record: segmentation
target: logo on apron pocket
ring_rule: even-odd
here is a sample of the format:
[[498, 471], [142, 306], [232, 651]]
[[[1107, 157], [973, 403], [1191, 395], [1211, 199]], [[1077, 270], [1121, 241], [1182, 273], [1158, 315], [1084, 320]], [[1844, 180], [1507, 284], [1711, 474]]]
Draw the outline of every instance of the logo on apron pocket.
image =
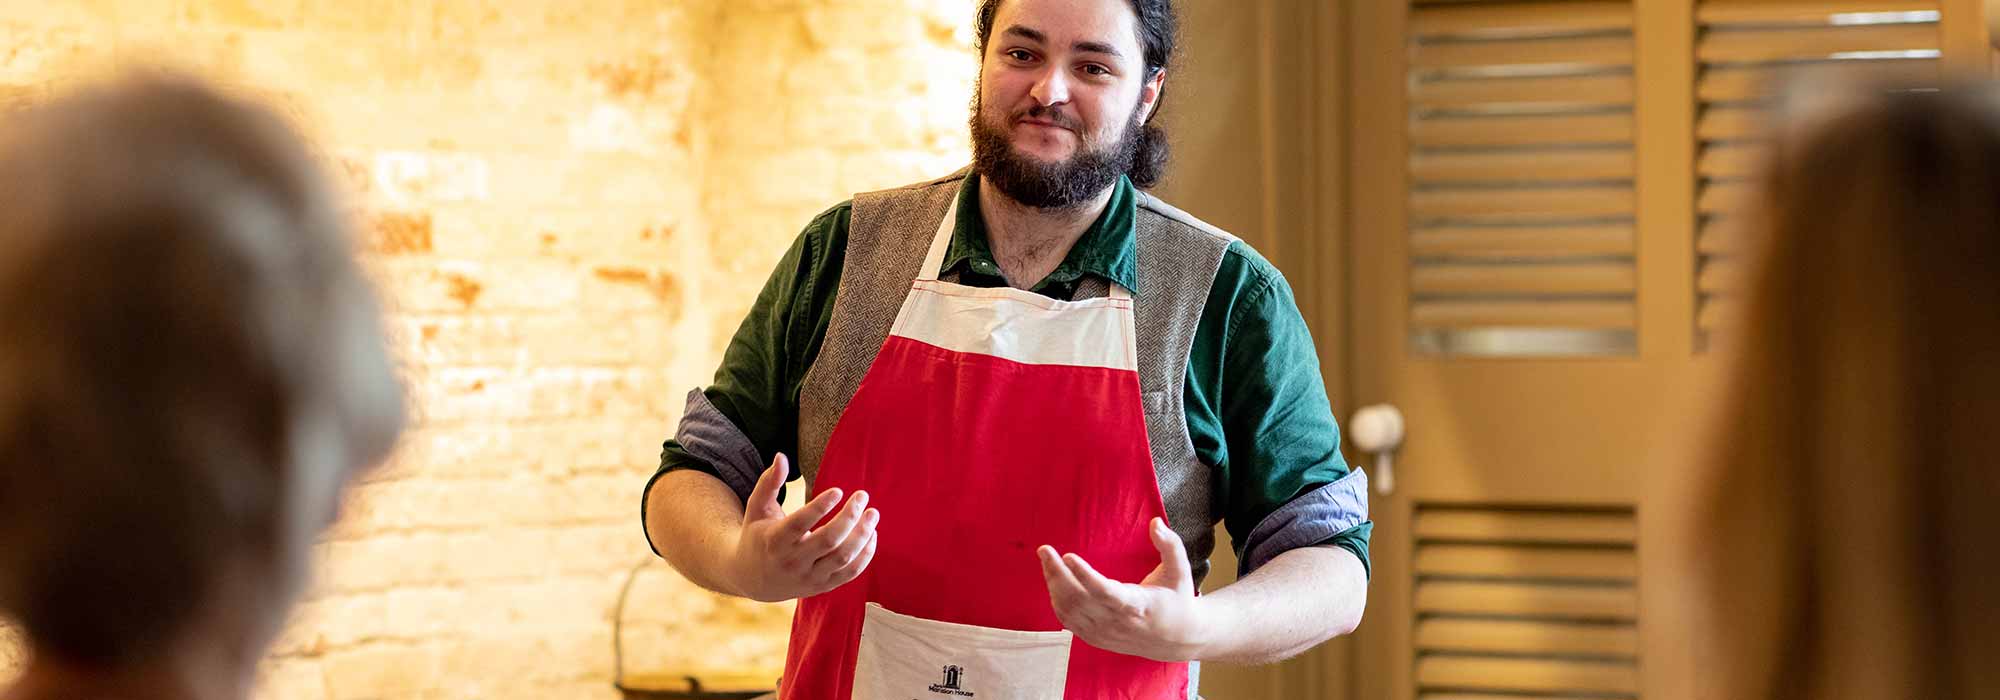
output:
[[937, 621], [898, 614], [871, 602], [866, 607], [856, 666], [853, 700], [977, 700], [983, 696], [997, 700], [1062, 700], [1073, 634], [1067, 631], [1035, 632], [998, 629]]

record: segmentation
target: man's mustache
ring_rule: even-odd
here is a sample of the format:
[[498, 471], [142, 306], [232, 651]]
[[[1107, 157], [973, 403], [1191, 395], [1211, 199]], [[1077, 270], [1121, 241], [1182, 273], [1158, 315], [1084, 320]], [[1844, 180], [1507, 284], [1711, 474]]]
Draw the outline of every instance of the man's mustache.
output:
[[1069, 113], [1058, 108], [1038, 106], [1016, 113], [1010, 121], [1017, 124], [1025, 119], [1032, 119], [1049, 122], [1056, 126], [1080, 133], [1082, 128], [1081, 121]]

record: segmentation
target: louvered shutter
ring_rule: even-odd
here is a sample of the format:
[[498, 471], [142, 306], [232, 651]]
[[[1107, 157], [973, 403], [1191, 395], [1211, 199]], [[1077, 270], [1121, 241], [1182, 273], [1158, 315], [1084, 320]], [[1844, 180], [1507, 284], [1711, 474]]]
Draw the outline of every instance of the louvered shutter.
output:
[[1544, 508], [1449, 506], [1419, 506], [1414, 523], [1416, 538], [1415, 630], [1417, 691], [1422, 700], [1470, 700], [1572, 697], [1637, 698], [1640, 683], [1635, 515], [1630, 508]]
[[1446, 354], [1518, 354], [1631, 353], [1635, 345], [1634, 98], [1632, 11], [1628, 2], [1419, 2], [1411, 8], [1409, 43], [1409, 232], [1412, 347], [1419, 352]]
[[1918, 88], [1938, 79], [1942, 43], [1937, 0], [1820, 0], [1815, 2], [1756, 0], [1703, 0], [1696, 9], [1699, 36], [1696, 44], [1699, 154], [1696, 168], [1698, 224], [1696, 243], [1697, 341], [1702, 342], [1734, 313], [1743, 285], [1742, 255], [1749, 235], [1737, 217], [1759, 162], [1769, 92], [1785, 74], [1801, 68], [1816, 68]]

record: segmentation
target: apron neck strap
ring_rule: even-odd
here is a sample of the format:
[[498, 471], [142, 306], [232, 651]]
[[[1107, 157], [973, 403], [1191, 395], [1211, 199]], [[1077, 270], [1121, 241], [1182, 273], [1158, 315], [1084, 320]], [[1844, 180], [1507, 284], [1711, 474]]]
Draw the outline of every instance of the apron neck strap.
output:
[[[960, 197], [954, 193], [951, 203], [939, 224], [919, 273], [918, 281], [938, 281], [945, 256], [955, 232]], [[1108, 295], [1111, 300], [1130, 300], [1130, 293], [1122, 285], [1112, 282], [1109, 286]]]
[[959, 195], [954, 193], [951, 203], [939, 225], [922, 266], [919, 271], [918, 281], [935, 281], [939, 278], [944, 259], [955, 230], [957, 218]]

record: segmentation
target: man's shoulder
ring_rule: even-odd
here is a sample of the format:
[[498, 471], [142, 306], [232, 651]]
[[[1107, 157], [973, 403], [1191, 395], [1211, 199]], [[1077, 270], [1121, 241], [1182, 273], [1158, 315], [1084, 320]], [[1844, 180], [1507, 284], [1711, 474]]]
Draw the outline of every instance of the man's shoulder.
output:
[[1277, 267], [1241, 238], [1207, 222], [1147, 192], [1138, 192], [1138, 210], [1152, 215], [1172, 228], [1227, 243], [1222, 253], [1222, 266], [1216, 272], [1216, 283], [1221, 284], [1230, 278], [1242, 278], [1265, 284], [1284, 280]]
[[856, 195], [855, 199], [866, 199], [918, 192], [944, 186], [955, 186], [966, 178], [970, 172], [971, 167], [967, 166], [945, 176], [890, 188], [865, 192]]
[[1172, 227], [1221, 243], [1226, 243], [1217, 273], [1216, 284], [1266, 285], [1285, 281], [1279, 269], [1246, 241], [1175, 206], [1154, 195], [1142, 191], [1138, 193], [1137, 209], [1141, 212], [1148, 213]]
[[1137, 201], [1136, 207], [1141, 216], [1150, 215], [1177, 228], [1201, 234], [1214, 239], [1229, 242], [1232, 249], [1242, 243], [1238, 237], [1195, 216], [1149, 193], [1142, 191], [1135, 191]]
[[808, 225], [808, 229], [820, 229], [832, 226], [844, 226], [851, 217], [853, 205], [853, 198], [838, 203], [830, 207], [814, 217]]

